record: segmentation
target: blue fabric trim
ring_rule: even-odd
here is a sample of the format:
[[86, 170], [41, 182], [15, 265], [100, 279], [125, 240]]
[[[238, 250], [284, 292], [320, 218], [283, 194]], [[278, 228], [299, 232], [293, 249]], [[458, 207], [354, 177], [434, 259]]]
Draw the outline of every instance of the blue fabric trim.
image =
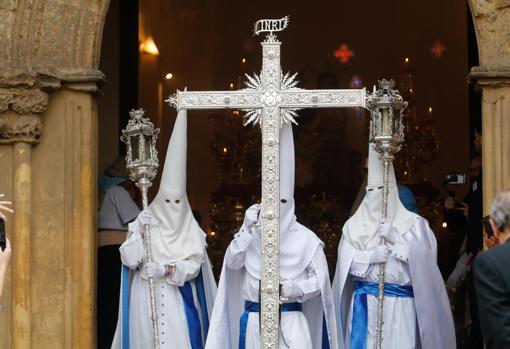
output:
[[[366, 349], [368, 329], [367, 294], [377, 297], [379, 293], [379, 288], [378, 283], [370, 282], [357, 282], [354, 289], [354, 302], [353, 309], [352, 326], [350, 344], [350, 349]], [[395, 284], [385, 284], [384, 291], [384, 296], [391, 297], [412, 298], [414, 295], [412, 286], [403, 286]]]
[[[240, 321], [239, 349], [246, 349], [246, 335], [248, 318], [250, 312], [260, 312], [260, 304], [255, 302], [245, 301], [245, 309], [241, 316]], [[285, 303], [280, 306], [280, 312], [302, 311], [302, 304], [297, 302], [291, 303]]]
[[122, 267], [121, 288], [121, 337], [122, 349], [129, 349], [129, 309], [130, 289], [130, 285], [129, 281], [130, 277], [130, 271], [127, 266], [123, 265]]
[[179, 287], [179, 290], [181, 294], [183, 301], [186, 319], [188, 327], [188, 332], [191, 345], [191, 349], [203, 349], [202, 337], [201, 333], [200, 324], [200, 319], [194, 301], [192, 288], [190, 282], [185, 282], [183, 286]]
[[203, 335], [204, 341], [207, 337], [209, 326], [209, 321], [207, 303], [204, 284], [202, 270], [201, 270], [195, 280], [195, 283], [198, 301], [200, 305], [202, 318]]
[[350, 344], [350, 348], [355, 349], [365, 349], [366, 347], [368, 327], [367, 308], [367, 294], [355, 294], [353, 310], [352, 325]]
[[324, 314], [323, 316], [323, 320], [322, 337], [322, 349], [330, 349], [329, 338], [329, 334], [328, 332], [326, 320]]

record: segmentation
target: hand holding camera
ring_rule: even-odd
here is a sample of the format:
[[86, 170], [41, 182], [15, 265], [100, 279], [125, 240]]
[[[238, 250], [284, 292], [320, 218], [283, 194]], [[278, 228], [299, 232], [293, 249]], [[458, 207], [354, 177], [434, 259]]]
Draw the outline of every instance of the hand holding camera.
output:
[[11, 257], [12, 253], [11, 247], [9, 239], [6, 239], [6, 245], [5, 249], [1, 250], [0, 251], [0, 270], [5, 269], [6, 269], [9, 261]]
[[[0, 201], [0, 250], [2, 251], [6, 250], [7, 245], [7, 241], [5, 231], [5, 223], [7, 220], [7, 216], [6, 218], [5, 213], [12, 213], [14, 212], [12, 208], [10, 207], [12, 202], [8, 201]], [[0, 198], [4, 197], [4, 194], [0, 194]]]
[[[12, 203], [9, 201], [0, 201], [0, 219], [4, 220], [2, 221], [7, 221], [7, 217], [6, 217], [5, 213], [13, 213], [14, 211], [11, 207]], [[4, 198], [4, 194], [0, 194], [0, 198]]]
[[450, 196], [445, 200], [444, 207], [449, 210], [453, 210], [462, 211], [465, 216], [467, 216], [469, 208], [469, 207], [470, 206], [463, 202], [456, 200], [454, 197]]

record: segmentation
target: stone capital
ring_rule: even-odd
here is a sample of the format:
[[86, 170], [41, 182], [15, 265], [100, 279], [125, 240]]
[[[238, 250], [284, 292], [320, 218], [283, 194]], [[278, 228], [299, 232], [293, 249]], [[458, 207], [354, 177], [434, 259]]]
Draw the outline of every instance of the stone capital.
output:
[[0, 144], [11, 144], [23, 142], [24, 143], [37, 144], [42, 131], [42, 116], [39, 114], [25, 114], [21, 115], [10, 111], [8, 111], [0, 114]]
[[30, 114], [42, 114], [46, 110], [49, 100], [49, 94], [37, 88], [4, 88], [0, 87], [0, 113], [3, 113], [9, 109], [21, 115]]
[[468, 83], [473, 84], [478, 88], [491, 87], [493, 88], [498, 87], [506, 87], [510, 86], [510, 66], [500, 67], [475, 66], [471, 68], [470, 72], [468, 75]]
[[37, 88], [41, 90], [48, 91], [56, 90], [61, 88], [65, 88], [93, 93], [100, 93], [100, 88], [106, 81], [104, 74], [100, 71], [96, 69], [68, 68], [63, 68], [59, 69], [50, 67], [41, 67], [28, 69], [10, 68], [0, 69], [0, 87], [11, 88]]
[[25, 69], [8, 68], [0, 70], [0, 144], [10, 144], [20, 142], [32, 144], [37, 144], [42, 130], [42, 117], [48, 106], [51, 92], [60, 89], [68, 89], [95, 94], [100, 93], [100, 86], [104, 84], [105, 80], [104, 74], [98, 70], [90, 69], [53, 69], [49, 68], [41, 69]]

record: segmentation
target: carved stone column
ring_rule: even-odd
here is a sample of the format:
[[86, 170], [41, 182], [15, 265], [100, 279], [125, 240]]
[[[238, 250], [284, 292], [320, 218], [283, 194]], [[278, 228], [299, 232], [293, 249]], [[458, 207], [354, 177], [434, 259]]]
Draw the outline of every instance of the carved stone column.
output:
[[4, 81], [4, 87], [0, 89], [0, 143], [13, 144], [13, 207], [16, 213], [13, 217], [12, 245], [16, 247], [12, 260], [12, 271], [14, 276], [12, 280], [12, 348], [30, 348], [31, 344], [31, 281], [31, 211], [32, 171], [31, 159], [32, 153], [32, 145], [37, 144], [42, 128], [41, 115], [46, 110], [48, 103], [48, 94], [36, 88], [21, 88], [16, 86], [16, 81], [11, 88], [5, 87]]
[[0, 71], [0, 143], [12, 146], [12, 180], [6, 180], [10, 173], [4, 173], [4, 178], [0, 178], [0, 190], [8, 182], [12, 183], [11, 193], [15, 211], [12, 221], [12, 231], [8, 232], [13, 244], [11, 295], [11, 315], [10, 348], [16, 349], [43, 348], [95, 348], [95, 249], [97, 133], [97, 116], [96, 97], [99, 85], [104, 82], [104, 75], [97, 70], [73, 69], [46, 74], [27, 72]]
[[491, 202], [498, 192], [510, 187], [510, 71], [510, 67], [505, 70], [501, 69], [495, 70], [475, 67], [471, 70], [470, 79], [482, 92], [482, 118], [483, 140], [482, 155], [484, 172], [483, 177], [484, 199], [484, 210], [487, 214], [490, 210]]
[[491, 203], [497, 193], [510, 186], [510, 70], [510, 0], [469, 0], [470, 6], [477, 38], [480, 67], [472, 67], [469, 76], [469, 81], [477, 86], [481, 90], [482, 96], [482, 119], [483, 137], [482, 141], [484, 212], [489, 213]]

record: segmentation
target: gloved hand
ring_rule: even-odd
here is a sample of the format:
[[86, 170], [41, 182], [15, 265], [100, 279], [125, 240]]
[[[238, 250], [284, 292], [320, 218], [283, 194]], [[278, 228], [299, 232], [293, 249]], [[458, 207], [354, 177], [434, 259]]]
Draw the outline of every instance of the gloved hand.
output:
[[393, 244], [398, 243], [403, 243], [405, 242], [402, 237], [396, 230], [396, 229], [391, 226], [391, 222], [387, 219], [381, 219], [378, 229], [378, 234], [382, 237], [389, 242]]
[[167, 267], [158, 263], [147, 263], [144, 268], [145, 274], [147, 278], [163, 278], [167, 273]]
[[295, 300], [303, 296], [305, 294], [304, 293], [301, 288], [298, 284], [291, 280], [283, 283], [282, 286], [281, 290], [282, 292], [282, 296], [290, 300]]
[[151, 225], [152, 215], [149, 210], [144, 210], [142, 211], [141, 211], [137, 218], [137, 219], [142, 226], [147, 225]]
[[385, 263], [387, 260], [390, 252], [388, 246], [377, 246], [370, 249], [365, 252], [370, 254], [369, 255], [369, 262], [370, 264], [374, 264]]
[[255, 224], [257, 221], [260, 210], [260, 205], [258, 204], [254, 204], [247, 209], [245, 213], [244, 222], [243, 220], [243, 225], [251, 234], [251, 229]]
[[130, 225], [130, 229], [138, 233], [143, 234], [145, 225], [151, 225], [152, 215], [148, 210], [142, 210], [138, 215], [134, 222]]

